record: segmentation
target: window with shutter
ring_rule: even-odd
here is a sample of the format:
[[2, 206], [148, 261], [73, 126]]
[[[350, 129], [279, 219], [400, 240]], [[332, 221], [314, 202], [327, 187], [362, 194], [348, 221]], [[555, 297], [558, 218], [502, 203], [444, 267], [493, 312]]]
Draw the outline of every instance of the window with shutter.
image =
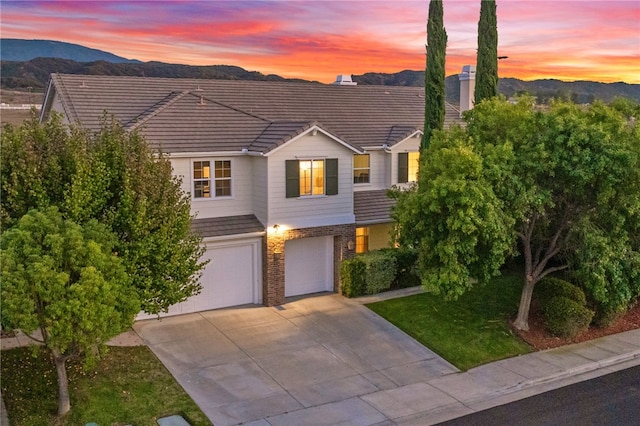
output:
[[398, 153], [398, 183], [416, 182], [418, 173], [419, 161], [420, 152], [407, 152], [403, 153]]
[[316, 159], [305, 159], [303, 160], [286, 160], [286, 198], [293, 198], [309, 196], [328, 195], [334, 195], [338, 193], [338, 159], [314, 160]]

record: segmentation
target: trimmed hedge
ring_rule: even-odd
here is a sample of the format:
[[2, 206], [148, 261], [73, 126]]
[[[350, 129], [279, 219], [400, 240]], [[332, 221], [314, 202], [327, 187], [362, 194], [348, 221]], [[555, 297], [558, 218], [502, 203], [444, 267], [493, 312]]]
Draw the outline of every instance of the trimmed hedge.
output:
[[355, 297], [374, 294], [389, 290], [416, 286], [421, 284], [415, 272], [415, 264], [417, 260], [417, 254], [414, 250], [398, 248], [400, 249], [382, 249], [360, 254], [353, 258], [343, 261], [340, 267], [341, 293], [347, 297]]
[[366, 295], [376, 294], [390, 289], [391, 285], [395, 278], [397, 269], [395, 257], [387, 252], [373, 251], [362, 257], [366, 267], [365, 277], [366, 285]]
[[545, 277], [537, 283], [534, 289], [534, 295], [541, 304], [544, 307], [552, 298], [562, 296], [574, 301], [582, 306], [586, 306], [586, 297], [583, 290], [570, 282], [558, 278], [550, 277]]
[[366, 284], [365, 279], [366, 265], [360, 256], [354, 258], [345, 260], [340, 264], [341, 293], [345, 296], [350, 298], [365, 295]]
[[549, 332], [559, 337], [572, 338], [587, 329], [593, 317], [594, 312], [572, 299], [562, 296], [557, 296], [551, 298], [544, 307], [545, 325]]

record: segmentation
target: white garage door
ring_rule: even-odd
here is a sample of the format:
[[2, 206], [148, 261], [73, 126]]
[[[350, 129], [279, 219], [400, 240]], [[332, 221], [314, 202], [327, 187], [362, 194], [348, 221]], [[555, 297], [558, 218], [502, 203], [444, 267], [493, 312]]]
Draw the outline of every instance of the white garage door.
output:
[[333, 236], [319, 237], [290, 240], [285, 242], [285, 297], [333, 290]]
[[[167, 316], [197, 312], [250, 303], [261, 303], [261, 247], [260, 240], [249, 241], [245, 240], [241, 242], [220, 244], [208, 244], [202, 260], [210, 260], [202, 274], [200, 282], [202, 289], [199, 295], [193, 296], [184, 302], [171, 306], [168, 313], [160, 316]], [[137, 319], [151, 318], [146, 315], [140, 314]]]

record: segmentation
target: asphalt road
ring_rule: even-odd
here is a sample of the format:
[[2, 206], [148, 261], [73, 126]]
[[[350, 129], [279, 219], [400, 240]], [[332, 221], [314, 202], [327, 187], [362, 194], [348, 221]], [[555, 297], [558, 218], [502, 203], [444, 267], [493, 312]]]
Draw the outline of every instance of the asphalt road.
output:
[[466, 425], [585, 425], [640, 425], [640, 365], [590, 380], [571, 385], [515, 402], [493, 408], [445, 422], [440, 424], [449, 426]]

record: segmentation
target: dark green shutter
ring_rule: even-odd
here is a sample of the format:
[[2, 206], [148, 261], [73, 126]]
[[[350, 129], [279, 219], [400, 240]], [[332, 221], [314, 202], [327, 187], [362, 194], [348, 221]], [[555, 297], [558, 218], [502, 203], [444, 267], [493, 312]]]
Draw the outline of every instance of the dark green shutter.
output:
[[299, 160], [286, 160], [286, 198], [294, 198], [300, 196], [300, 187], [299, 176], [300, 172], [299, 167]]
[[325, 159], [326, 175], [326, 195], [334, 195], [338, 194], [338, 159]]
[[408, 153], [398, 153], [398, 183], [408, 183]]

